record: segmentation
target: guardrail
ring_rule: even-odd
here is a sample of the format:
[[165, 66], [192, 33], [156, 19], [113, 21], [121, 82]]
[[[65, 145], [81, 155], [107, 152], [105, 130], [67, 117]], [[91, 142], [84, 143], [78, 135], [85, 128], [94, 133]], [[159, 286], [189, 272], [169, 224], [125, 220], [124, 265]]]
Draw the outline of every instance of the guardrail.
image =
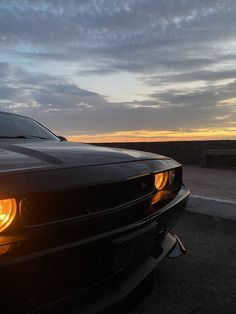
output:
[[[218, 164], [225, 164], [223, 165], [227, 166], [227, 158], [228, 160], [228, 164], [232, 167], [236, 167], [236, 149], [206, 149], [208, 150], [203, 150], [202, 154], [202, 158], [201, 165], [204, 167], [211, 167], [217, 164], [217, 160], [216, 160], [218, 157]], [[226, 158], [225, 159], [222, 163], [222, 158]]]
[[[209, 141], [190, 141], [156, 142], [132, 142], [110, 143], [96, 143], [96, 145], [108, 146], [133, 149], [152, 152], [153, 153], [157, 153], [168, 156], [184, 164], [203, 165], [204, 152], [210, 150], [214, 151], [229, 150], [236, 150], [236, 140], [211, 140]], [[227, 154], [227, 156], [214, 155], [212, 159], [212, 166], [228, 168], [232, 168], [236, 167], [236, 159], [234, 155]]]

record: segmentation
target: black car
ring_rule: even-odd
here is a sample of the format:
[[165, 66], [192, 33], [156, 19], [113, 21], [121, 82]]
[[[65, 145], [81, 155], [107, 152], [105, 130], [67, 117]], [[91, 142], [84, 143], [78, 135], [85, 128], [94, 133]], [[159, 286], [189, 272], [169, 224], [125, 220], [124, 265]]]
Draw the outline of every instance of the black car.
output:
[[166, 256], [178, 256], [186, 251], [176, 235], [169, 232], [186, 207], [189, 192], [182, 182], [182, 166], [170, 158], [145, 152], [101, 147], [85, 144], [67, 142], [65, 138], [58, 137], [33, 119], [15, 114], [0, 112], [0, 279], [1, 283], [0, 294], [0, 309], [10, 310], [15, 306], [25, 312], [46, 307], [60, 301], [68, 302], [75, 295], [81, 312], [95, 312], [108, 306], [121, 299], [134, 289], [156, 266]]

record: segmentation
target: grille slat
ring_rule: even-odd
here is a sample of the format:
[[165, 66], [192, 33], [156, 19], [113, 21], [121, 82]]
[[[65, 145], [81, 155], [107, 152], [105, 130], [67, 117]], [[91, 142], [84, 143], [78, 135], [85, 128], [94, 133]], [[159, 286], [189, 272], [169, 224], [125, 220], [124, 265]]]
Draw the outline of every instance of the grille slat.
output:
[[62, 191], [42, 193], [32, 195], [24, 197], [21, 201], [21, 218], [25, 226], [30, 226], [48, 223], [72, 218], [102, 211], [108, 210], [112, 208], [121, 206], [146, 196], [152, 192], [154, 187], [154, 176], [150, 174], [141, 177], [135, 178], [125, 181], [95, 186], [83, 187]]

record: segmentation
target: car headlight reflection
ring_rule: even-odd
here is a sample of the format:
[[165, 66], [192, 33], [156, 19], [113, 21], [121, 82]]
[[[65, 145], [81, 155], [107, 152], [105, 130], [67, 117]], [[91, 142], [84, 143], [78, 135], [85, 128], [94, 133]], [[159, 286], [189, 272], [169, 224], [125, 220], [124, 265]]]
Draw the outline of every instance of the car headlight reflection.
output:
[[0, 199], [0, 232], [7, 228], [10, 225], [14, 218], [16, 213], [16, 202], [14, 198], [12, 199]]

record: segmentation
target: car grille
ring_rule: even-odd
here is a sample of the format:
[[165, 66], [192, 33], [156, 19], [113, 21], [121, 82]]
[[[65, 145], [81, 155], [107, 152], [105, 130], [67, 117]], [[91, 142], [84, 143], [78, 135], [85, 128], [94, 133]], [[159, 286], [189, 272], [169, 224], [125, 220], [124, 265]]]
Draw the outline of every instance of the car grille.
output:
[[83, 187], [62, 191], [51, 192], [34, 194], [23, 198], [20, 203], [20, 213], [24, 225], [31, 226], [69, 219], [82, 216], [88, 216], [95, 213], [121, 207], [149, 195], [154, 189], [154, 175], [146, 175], [141, 177], [135, 178], [120, 182], [87, 187]]

